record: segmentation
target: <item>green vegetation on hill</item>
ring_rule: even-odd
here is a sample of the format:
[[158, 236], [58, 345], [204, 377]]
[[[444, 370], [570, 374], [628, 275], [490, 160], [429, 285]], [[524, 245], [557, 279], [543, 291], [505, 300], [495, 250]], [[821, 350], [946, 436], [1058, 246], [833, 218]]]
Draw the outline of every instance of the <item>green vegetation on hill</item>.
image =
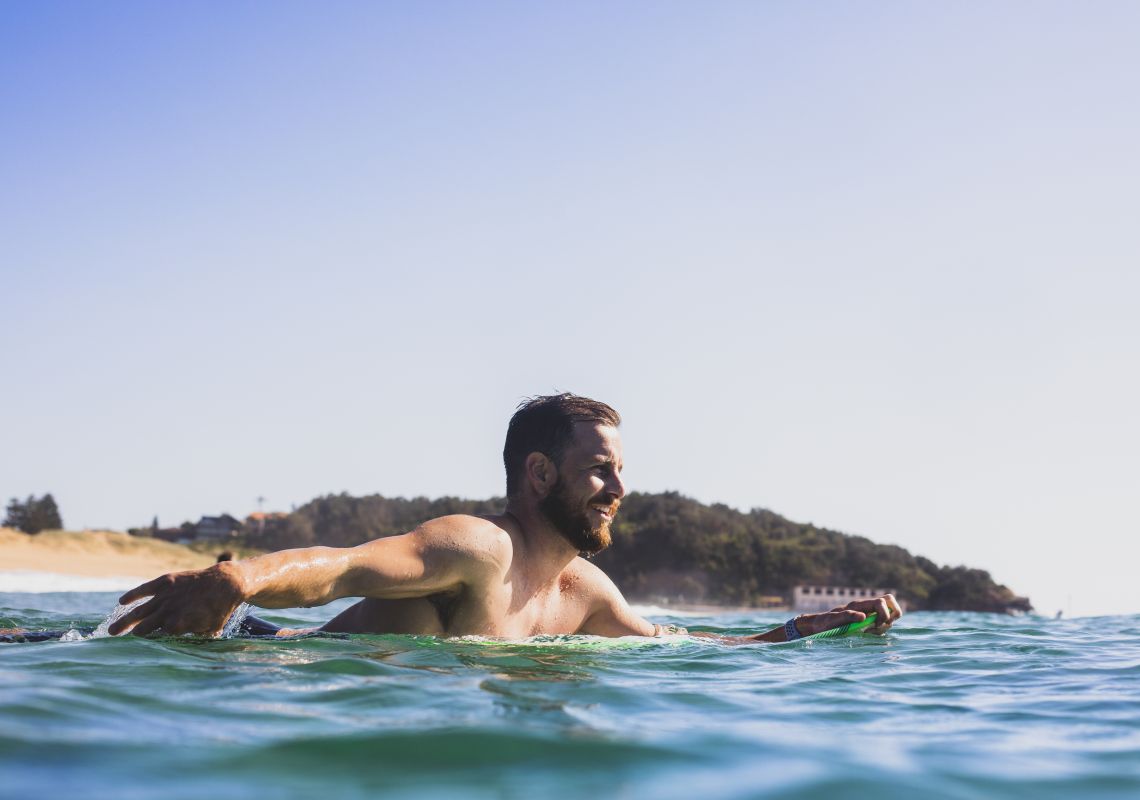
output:
[[627, 497], [614, 525], [614, 545], [594, 560], [630, 597], [684, 599], [690, 602], [762, 604], [766, 596], [788, 594], [794, 585], [807, 584], [895, 589], [911, 609], [991, 611], [995, 612], [1030, 611], [1030, 602], [993, 581], [986, 571], [961, 567], [941, 567], [898, 546], [876, 544], [868, 539], [791, 521], [768, 510], [755, 509], [745, 514], [722, 504], [706, 505], [674, 492], [655, 494], [634, 493]]
[[[876, 544], [866, 538], [796, 523], [761, 508], [745, 513], [721, 504], [706, 505], [673, 492], [653, 494], [633, 493], [625, 499], [613, 529], [613, 546], [593, 559], [630, 598], [749, 605], [763, 603], [766, 597], [788, 593], [797, 584], [844, 585], [894, 589], [912, 609], [994, 611], [1031, 610], [1030, 602], [995, 582], [986, 571], [964, 567], [941, 567], [898, 546]], [[244, 529], [242, 538], [248, 547], [269, 550], [316, 545], [349, 546], [410, 530], [425, 520], [449, 514], [488, 514], [501, 512], [505, 502], [500, 498], [479, 501], [454, 498], [386, 498], [379, 495], [357, 497], [341, 494], [317, 498], [287, 516]]]

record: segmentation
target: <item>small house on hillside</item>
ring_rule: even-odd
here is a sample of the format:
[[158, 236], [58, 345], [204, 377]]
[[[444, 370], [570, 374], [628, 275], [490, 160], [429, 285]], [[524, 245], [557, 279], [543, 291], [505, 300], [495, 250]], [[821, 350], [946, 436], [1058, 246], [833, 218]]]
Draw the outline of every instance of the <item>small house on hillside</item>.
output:
[[272, 525], [288, 518], [289, 514], [286, 512], [263, 512], [259, 511], [249, 514], [246, 518], [245, 523], [248, 529], [255, 529], [259, 532], [263, 532], [267, 524]]
[[195, 538], [202, 539], [218, 539], [225, 538], [235, 535], [242, 527], [241, 522], [229, 514], [223, 514], [219, 516], [203, 516], [195, 526]]

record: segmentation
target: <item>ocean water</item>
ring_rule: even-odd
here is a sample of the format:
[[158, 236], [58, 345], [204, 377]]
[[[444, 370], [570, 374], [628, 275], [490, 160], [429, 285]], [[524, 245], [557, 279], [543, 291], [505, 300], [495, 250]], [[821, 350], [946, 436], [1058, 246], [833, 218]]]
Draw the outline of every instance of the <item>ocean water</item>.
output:
[[[916, 612], [903, 618], [888, 635], [740, 647], [680, 636], [656, 640], [567, 637], [516, 642], [368, 635], [274, 641], [110, 638], [0, 645], [0, 797], [7, 798], [536, 798], [1059, 798], [1140, 797], [1140, 616], [1066, 620]], [[0, 627], [61, 628], [98, 625], [115, 605], [115, 594], [103, 592], [20, 593], [0, 593]], [[733, 634], [767, 628], [783, 618], [767, 613], [680, 616], [644, 608], [655, 621]], [[345, 603], [328, 608], [263, 614], [280, 623], [306, 626], [326, 619]]]

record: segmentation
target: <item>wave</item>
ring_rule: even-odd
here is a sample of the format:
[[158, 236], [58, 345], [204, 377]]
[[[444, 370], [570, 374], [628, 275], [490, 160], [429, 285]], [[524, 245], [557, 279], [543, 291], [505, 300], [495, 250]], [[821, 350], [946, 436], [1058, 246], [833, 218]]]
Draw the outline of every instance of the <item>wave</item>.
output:
[[123, 592], [149, 579], [148, 577], [132, 576], [86, 576], [44, 572], [26, 571], [0, 571], [0, 592], [23, 593], [94, 592]]

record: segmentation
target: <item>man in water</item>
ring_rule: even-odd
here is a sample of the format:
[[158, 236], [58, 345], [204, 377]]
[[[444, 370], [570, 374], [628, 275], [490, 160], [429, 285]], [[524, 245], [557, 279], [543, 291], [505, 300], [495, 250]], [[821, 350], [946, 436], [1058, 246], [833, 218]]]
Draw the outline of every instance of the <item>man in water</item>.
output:
[[[217, 634], [241, 602], [269, 609], [318, 606], [346, 596], [364, 598], [319, 629], [332, 632], [422, 634], [450, 637], [467, 635], [518, 638], [547, 634], [586, 634], [612, 637], [659, 635], [664, 630], [633, 612], [615, 585], [599, 568], [578, 555], [598, 553], [611, 543], [610, 527], [626, 491], [621, 475], [623, 465], [618, 413], [606, 404], [570, 394], [538, 397], [520, 406], [510, 422], [503, 454], [507, 477], [507, 507], [502, 515], [480, 516], [454, 515], [434, 519], [403, 535], [379, 539], [351, 548], [315, 547], [282, 551], [244, 560], [221, 562], [206, 569], [168, 574], [130, 590], [119, 599], [124, 604], [151, 597], [109, 626], [111, 633]], [[893, 595], [853, 602], [830, 612], [798, 616], [781, 627], [736, 641], [780, 642], [865, 619], [868, 613], [877, 613], [877, 631], [884, 631], [902, 612]], [[273, 633], [268, 623], [255, 623], [254, 632]]]

